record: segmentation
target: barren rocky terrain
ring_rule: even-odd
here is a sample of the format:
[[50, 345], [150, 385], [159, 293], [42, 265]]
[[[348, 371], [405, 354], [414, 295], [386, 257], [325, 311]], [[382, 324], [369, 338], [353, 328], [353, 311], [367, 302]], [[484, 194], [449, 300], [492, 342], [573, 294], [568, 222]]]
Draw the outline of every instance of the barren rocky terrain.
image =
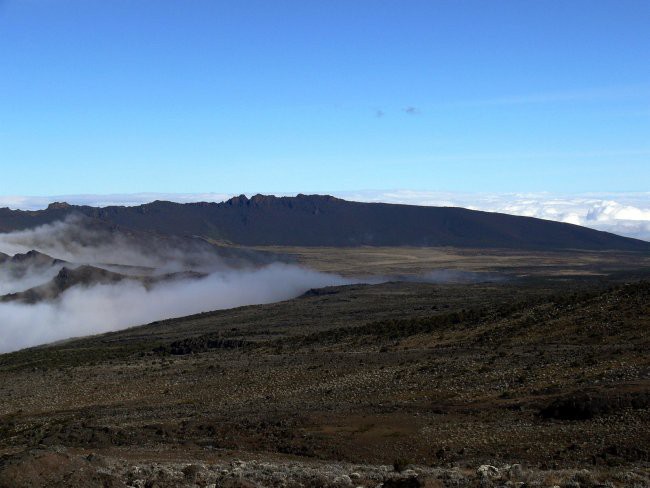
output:
[[[290, 301], [205, 313], [0, 356], [0, 486], [385, 486], [562, 486], [650, 486], [650, 288], [644, 254], [622, 260], [584, 264], [581, 274], [555, 266], [547, 276], [539, 271], [540, 260], [529, 264], [539, 270], [532, 274], [518, 267], [496, 280], [487, 275], [473, 283], [424, 283], [407, 280], [314, 289]], [[387, 272], [408, 276], [416, 265], [399, 265], [400, 251], [397, 259], [372, 268], [375, 277]], [[335, 256], [323, 253], [311, 262], [332, 268]], [[338, 257], [339, 271], [361, 259]], [[482, 271], [493, 273], [498, 266], [485, 266]]]

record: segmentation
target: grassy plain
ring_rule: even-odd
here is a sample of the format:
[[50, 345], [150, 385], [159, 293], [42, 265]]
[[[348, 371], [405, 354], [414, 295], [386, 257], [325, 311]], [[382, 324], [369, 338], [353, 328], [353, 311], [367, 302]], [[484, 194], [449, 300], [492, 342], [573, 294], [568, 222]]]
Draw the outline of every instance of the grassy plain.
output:
[[518, 251], [499, 249], [396, 247], [360, 247], [348, 248], [326, 247], [263, 247], [258, 249], [292, 256], [306, 266], [323, 271], [337, 273], [347, 276], [374, 276], [415, 275], [435, 269], [461, 270], [471, 272], [498, 272], [521, 276], [609, 275], [615, 272], [634, 273], [650, 267], [650, 255], [639, 253], [600, 251], [558, 251], [554, 252]]

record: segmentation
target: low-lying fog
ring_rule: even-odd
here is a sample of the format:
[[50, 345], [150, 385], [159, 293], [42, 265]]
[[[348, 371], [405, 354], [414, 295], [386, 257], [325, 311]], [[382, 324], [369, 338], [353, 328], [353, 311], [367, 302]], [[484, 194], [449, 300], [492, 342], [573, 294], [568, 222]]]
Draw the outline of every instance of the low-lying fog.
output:
[[319, 272], [286, 262], [286, 257], [252, 250], [218, 247], [197, 238], [166, 237], [153, 234], [123, 231], [85, 217], [70, 217], [66, 221], [45, 225], [29, 230], [0, 234], [0, 353], [74, 337], [112, 331], [157, 320], [188, 315], [205, 311], [272, 302], [293, 298], [312, 288], [363, 282], [412, 281], [435, 283], [468, 283], [498, 280], [495, 276], [458, 270], [434, 270], [419, 276], [407, 275], [348, 279], [338, 275]]
[[[0, 295], [18, 292], [47, 283], [64, 267], [71, 268], [85, 264], [132, 276], [116, 283], [77, 285], [66, 289], [54, 300], [30, 304], [14, 301], [0, 302], [0, 353], [72, 337], [116, 330], [161, 319], [244, 305], [266, 303], [292, 298], [311, 288], [343, 284], [351, 282], [337, 275], [321, 273], [283, 262], [267, 262], [267, 257], [244, 253], [240, 256], [223, 256], [210, 252], [209, 246], [181, 240], [148, 239], [88, 226], [87, 222], [74, 219], [25, 231], [0, 234], [0, 252], [10, 256], [3, 261], [0, 255]], [[164, 280], [147, 285], [134, 275], [155, 275], [186, 270], [200, 271], [204, 277]], [[11, 255], [35, 250], [66, 262], [32, 263], [29, 259], [16, 263], [11, 261]]]

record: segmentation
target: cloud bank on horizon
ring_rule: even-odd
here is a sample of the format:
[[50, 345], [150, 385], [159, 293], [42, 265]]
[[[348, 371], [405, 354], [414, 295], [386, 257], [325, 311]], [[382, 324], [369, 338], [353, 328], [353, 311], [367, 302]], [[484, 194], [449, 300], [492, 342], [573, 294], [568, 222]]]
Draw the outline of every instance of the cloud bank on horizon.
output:
[[636, 193], [593, 193], [568, 195], [548, 193], [512, 193], [508, 194], [486, 193], [459, 193], [400, 190], [396, 191], [365, 191], [340, 193], [341, 197], [357, 201], [380, 202], [432, 206], [458, 206], [478, 210], [539, 218], [578, 225], [626, 236], [650, 241], [650, 192]]
[[[354, 201], [392, 203], [431, 206], [457, 206], [478, 210], [533, 217], [575, 224], [621, 235], [650, 241], [650, 192], [632, 193], [595, 193], [573, 194], [538, 193], [467, 193], [403, 190], [365, 190], [354, 192], [326, 192], [338, 197]], [[16, 209], [31, 210], [43, 209], [52, 201], [65, 201], [71, 204], [98, 206], [123, 205], [129, 206], [138, 205], [156, 200], [167, 200], [182, 203], [201, 201], [220, 202], [236, 195], [231, 193], [136, 193], [138, 194], [84, 195], [65, 195], [40, 197], [24, 196], [0, 196], [0, 205]], [[273, 193], [279, 196], [295, 195], [287, 193]]]

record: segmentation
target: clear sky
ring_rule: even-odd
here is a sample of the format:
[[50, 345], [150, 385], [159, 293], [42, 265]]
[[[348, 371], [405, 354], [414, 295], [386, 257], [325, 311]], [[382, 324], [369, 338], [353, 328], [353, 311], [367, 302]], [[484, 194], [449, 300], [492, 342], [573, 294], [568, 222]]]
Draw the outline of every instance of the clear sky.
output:
[[510, 1], [250, 0], [0, 0], [0, 195], [141, 192], [253, 192], [344, 191], [385, 188], [482, 192], [545, 191], [566, 192], [650, 190], [650, 0], [610, 0]]

